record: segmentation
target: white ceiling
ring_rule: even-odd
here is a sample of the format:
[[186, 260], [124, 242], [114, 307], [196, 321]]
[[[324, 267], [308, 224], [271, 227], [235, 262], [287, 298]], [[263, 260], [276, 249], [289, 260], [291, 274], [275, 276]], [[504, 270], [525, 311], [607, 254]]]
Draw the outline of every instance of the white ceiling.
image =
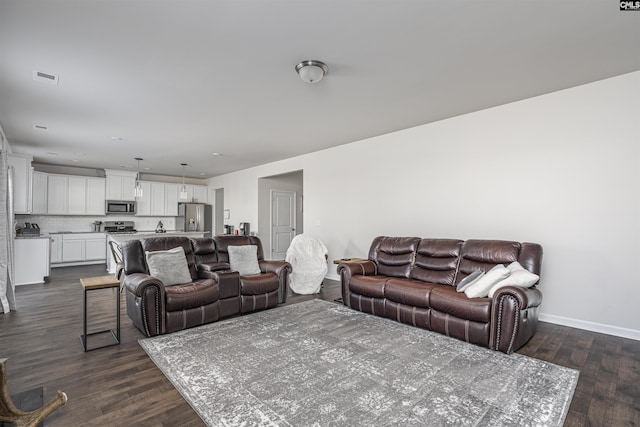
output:
[[[95, 168], [137, 167], [134, 157], [145, 158], [140, 166], [151, 168], [150, 173], [181, 176], [184, 161], [188, 177], [209, 177], [282, 159], [634, 71], [640, 70], [640, 12], [620, 12], [617, 0], [548, 1], [319, 0], [112, 0], [0, 0], [0, 122], [15, 152], [33, 154], [35, 162]], [[303, 83], [294, 72], [295, 64], [310, 58], [326, 62], [331, 70], [324, 80], [314, 85]], [[33, 81], [33, 70], [60, 76], [58, 86]], [[47, 131], [33, 129], [35, 125], [47, 126]]]

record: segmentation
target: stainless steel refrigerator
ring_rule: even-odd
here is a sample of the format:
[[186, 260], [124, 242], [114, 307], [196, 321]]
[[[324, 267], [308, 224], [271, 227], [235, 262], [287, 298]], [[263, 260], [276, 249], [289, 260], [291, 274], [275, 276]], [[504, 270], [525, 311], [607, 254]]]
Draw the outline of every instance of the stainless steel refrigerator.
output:
[[212, 229], [212, 209], [211, 205], [200, 203], [178, 203], [178, 216], [175, 224], [176, 230], [188, 232], [194, 231], [201, 232], [207, 232], [211, 233]]

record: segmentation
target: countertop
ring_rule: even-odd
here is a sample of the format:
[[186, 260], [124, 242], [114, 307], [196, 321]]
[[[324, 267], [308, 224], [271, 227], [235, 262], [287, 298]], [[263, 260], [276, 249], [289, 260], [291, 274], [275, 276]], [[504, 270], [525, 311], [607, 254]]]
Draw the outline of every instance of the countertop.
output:
[[48, 239], [51, 235], [70, 234], [105, 234], [113, 236], [158, 236], [160, 237], [166, 235], [189, 235], [193, 234], [202, 235], [207, 235], [212, 234], [208, 231], [186, 231], [168, 230], [163, 233], [156, 233], [155, 230], [140, 230], [133, 233], [113, 233], [101, 231], [102, 232], [86, 231], [59, 231], [55, 232], [41, 233], [38, 235], [16, 234], [15, 239], [32, 239], [43, 238]]

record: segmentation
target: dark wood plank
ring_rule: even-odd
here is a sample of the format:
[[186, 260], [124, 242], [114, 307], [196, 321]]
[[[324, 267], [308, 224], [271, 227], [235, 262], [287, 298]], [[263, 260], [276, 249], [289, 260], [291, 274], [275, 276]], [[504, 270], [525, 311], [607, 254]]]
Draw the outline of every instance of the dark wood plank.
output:
[[[59, 388], [69, 395], [69, 402], [46, 419], [46, 426], [95, 425], [110, 425], [203, 426], [202, 421], [136, 342], [143, 337], [127, 317], [124, 293], [121, 297], [122, 344], [84, 353], [79, 338], [82, 332], [82, 305], [83, 291], [79, 278], [105, 275], [104, 265], [53, 269], [49, 282], [43, 285], [30, 285], [17, 287], [18, 311], [0, 315], [0, 355], [8, 358], [9, 390], [14, 394], [43, 386], [45, 402], [53, 397]], [[519, 353], [580, 371], [580, 378], [565, 422], [565, 426], [606, 425], [640, 425], [640, 342], [541, 322], [537, 333]], [[114, 327], [115, 289], [90, 291], [90, 331]], [[319, 297], [331, 301], [341, 296], [339, 282], [326, 280], [319, 295], [289, 295], [287, 305]]]

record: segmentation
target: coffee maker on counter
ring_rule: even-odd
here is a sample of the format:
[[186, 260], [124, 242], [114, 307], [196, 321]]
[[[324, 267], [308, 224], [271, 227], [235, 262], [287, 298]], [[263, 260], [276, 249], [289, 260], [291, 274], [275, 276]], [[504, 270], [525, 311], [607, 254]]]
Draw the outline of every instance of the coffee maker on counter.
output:
[[239, 225], [239, 234], [245, 236], [251, 235], [250, 234], [250, 223], [246, 222], [241, 222]]

